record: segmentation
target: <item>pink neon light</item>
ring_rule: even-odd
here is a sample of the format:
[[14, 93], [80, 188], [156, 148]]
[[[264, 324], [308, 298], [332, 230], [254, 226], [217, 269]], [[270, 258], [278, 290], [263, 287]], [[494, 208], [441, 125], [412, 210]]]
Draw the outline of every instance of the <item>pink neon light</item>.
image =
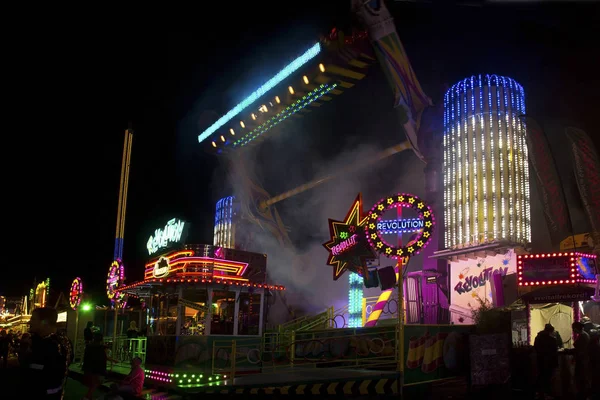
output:
[[353, 234], [351, 237], [332, 247], [331, 251], [333, 255], [338, 255], [350, 249], [355, 246], [357, 242], [358, 236], [357, 234]]

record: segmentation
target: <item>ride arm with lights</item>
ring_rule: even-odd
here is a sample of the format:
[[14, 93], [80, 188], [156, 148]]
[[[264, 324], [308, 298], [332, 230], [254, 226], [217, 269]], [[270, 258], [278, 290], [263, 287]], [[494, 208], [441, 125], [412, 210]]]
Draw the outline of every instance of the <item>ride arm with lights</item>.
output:
[[420, 128], [422, 113], [428, 107], [432, 106], [432, 101], [423, 91], [397, 33], [394, 21], [383, 0], [351, 0], [352, 9], [359, 19], [367, 28], [375, 53], [394, 92], [395, 98], [395, 106], [402, 114], [403, 125], [407, 137], [416, 155], [424, 162], [425, 158], [419, 149], [417, 139], [417, 134]]

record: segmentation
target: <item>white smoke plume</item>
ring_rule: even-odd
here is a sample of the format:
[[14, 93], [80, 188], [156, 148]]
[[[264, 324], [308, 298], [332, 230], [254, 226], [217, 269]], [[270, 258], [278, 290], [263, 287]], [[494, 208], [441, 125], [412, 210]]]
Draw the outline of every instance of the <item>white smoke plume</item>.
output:
[[[258, 227], [244, 227], [253, 231], [248, 250], [266, 253], [268, 257], [268, 275], [271, 282], [285, 285], [287, 289], [285, 293], [288, 303], [301, 313], [317, 313], [330, 306], [339, 308], [348, 303], [348, 274], [343, 275], [337, 282], [332, 279], [332, 267], [325, 264], [329, 254], [322, 244], [329, 240], [328, 218], [342, 221], [359, 191], [363, 196], [363, 206], [366, 213], [379, 198], [398, 192], [406, 192], [424, 196], [424, 165], [411, 151], [405, 151], [347, 175], [338, 177], [328, 182], [275, 204], [293, 242], [293, 248], [283, 248], [275, 236]], [[340, 99], [330, 105], [328, 110], [318, 110], [299, 123], [289, 123], [271, 132], [269, 138], [256, 147], [244, 150], [245, 163], [236, 165], [245, 171], [229, 170], [229, 186], [238, 198], [243, 198], [241, 177], [246, 173], [253, 173], [271, 196], [290, 190], [315, 178], [329, 175], [351, 164], [364, 163], [385, 148], [405, 140], [401, 126], [389, 102], [379, 109], [379, 119], [369, 109], [356, 103], [357, 93], [352, 93], [354, 111], [351, 115], [345, 112]], [[270, 313], [270, 321], [287, 318], [287, 311], [276, 302]], [[420, 269], [423, 262], [416, 256], [409, 266], [410, 270]], [[380, 288], [365, 290], [365, 295], [374, 296], [380, 294]], [[358, 134], [345, 136], [349, 126]], [[394, 264], [393, 260], [382, 261], [382, 266]]]

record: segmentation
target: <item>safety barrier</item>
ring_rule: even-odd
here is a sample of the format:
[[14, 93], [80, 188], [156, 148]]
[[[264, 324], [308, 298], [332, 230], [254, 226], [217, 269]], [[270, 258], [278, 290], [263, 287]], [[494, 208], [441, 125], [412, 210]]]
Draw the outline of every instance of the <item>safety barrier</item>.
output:
[[[382, 314], [379, 320], [383, 320], [392, 319], [397, 320], [398, 314], [398, 302], [396, 297], [392, 296], [387, 302], [382, 310]], [[374, 296], [372, 297], [364, 297], [362, 307], [362, 326], [364, 326], [368, 319], [373, 309], [373, 306], [377, 303], [378, 297]]]
[[343, 395], [348, 396], [371, 395], [396, 395], [399, 391], [398, 389], [400, 380], [398, 376], [394, 376], [368, 379], [345, 380], [322, 382], [297, 384], [284, 386], [265, 386], [261, 387], [251, 386], [237, 387], [233, 386], [227, 387], [223, 387], [215, 386], [206, 388], [205, 393], [211, 394], [246, 395], [258, 394], [279, 395]]
[[398, 337], [396, 327], [367, 329], [345, 329], [297, 332], [282, 334], [265, 335], [262, 341], [258, 341], [254, 338], [233, 340], [214, 340], [213, 345], [213, 374], [227, 374], [233, 377], [240, 371], [266, 371], [297, 366], [308, 367], [322, 367], [376, 369], [395, 369], [397, 364], [397, 355]]

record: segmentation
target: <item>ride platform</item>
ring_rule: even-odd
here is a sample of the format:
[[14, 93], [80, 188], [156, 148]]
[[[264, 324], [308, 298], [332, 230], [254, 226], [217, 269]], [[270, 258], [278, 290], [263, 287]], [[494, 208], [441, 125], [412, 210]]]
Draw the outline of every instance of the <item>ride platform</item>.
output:
[[186, 395], [199, 393], [232, 395], [261, 394], [292, 395], [307, 394], [342, 395], [348, 396], [371, 395], [393, 395], [398, 393], [400, 380], [397, 372], [365, 370], [357, 370], [334, 368], [311, 368], [292, 367], [269, 372], [237, 377], [232, 380], [224, 380], [223, 385], [207, 384], [200, 385], [185, 390]]

